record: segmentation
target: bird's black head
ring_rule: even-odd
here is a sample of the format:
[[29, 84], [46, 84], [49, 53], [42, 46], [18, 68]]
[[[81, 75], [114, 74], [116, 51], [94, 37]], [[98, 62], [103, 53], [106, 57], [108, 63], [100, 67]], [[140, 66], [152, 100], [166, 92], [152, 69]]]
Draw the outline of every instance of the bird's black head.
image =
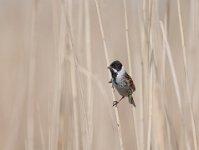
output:
[[122, 69], [122, 65], [120, 61], [116, 60], [117, 61], [113, 61], [108, 68], [108, 70], [109, 68], [113, 79], [115, 80], [117, 76], [119, 71]]
[[116, 70], [117, 70], [117, 72], [121, 70], [122, 69], [122, 65], [120, 61], [116, 60], [117, 61], [113, 61], [110, 65], [110, 67]]

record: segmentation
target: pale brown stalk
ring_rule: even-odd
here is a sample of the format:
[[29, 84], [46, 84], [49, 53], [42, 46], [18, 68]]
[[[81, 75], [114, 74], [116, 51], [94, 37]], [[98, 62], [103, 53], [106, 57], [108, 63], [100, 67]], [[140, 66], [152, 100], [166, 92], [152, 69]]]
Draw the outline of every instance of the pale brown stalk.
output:
[[32, 20], [31, 26], [32, 24], [31, 31], [31, 39], [30, 46], [31, 44], [29, 58], [29, 62], [28, 87], [28, 94], [27, 111], [28, 109], [27, 116], [27, 145], [26, 145], [28, 150], [34, 150], [34, 100], [33, 102], [34, 88], [35, 68], [35, 27], [36, 25], [37, 5], [36, 1], [33, 1], [32, 4], [33, 5], [32, 12], [32, 16], [31, 22]]
[[181, 1], [177, 0], [178, 16], [180, 29], [180, 33], [182, 46], [183, 56], [184, 70], [185, 74], [186, 86], [186, 90], [189, 103], [189, 108], [191, 117], [192, 131], [193, 136], [194, 148], [196, 150], [198, 150], [197, 142], [196, 131], [195, 123], [194, 119], [193, 112], [191, 104], [190, 86], [189, 84], [188, 77], [189, 79], [187, 67], [186, 51], [184, 36], [182, 21], [181, 10], [180, 2]]
[[183, 114], [181, 100], [180, 91], [178, 83], [176, 74], [174, 66], [172, 57], [170, 47], [168, 42], [167, 39], [164, 27], [162, 22], [160, 20], [160, 26], [162, 31], [163, 37], [163, 39], [166, 44], [166, 53], [169, 60], [169, 64], [171, 69], [172, 77], [173, 75], [173, 80], [174, 84], [177, 97], [179, 107], [181, 114]]
[[[95, 4], [97, 12], [98, 18], [100, 29], [102, 39], [103, 43], [105, 57], [107, 66], [109, 66], [110, 63], [108, 55], [108, 51], [106, 42], [104, 34], [104, 31], [102, 23], [102, 19], [99, 7], [98, 1], [96, 0], [95, 0]], [[123, 150], [124, 150], [123, 143], [121, 128], [120, 122], [119, 115], [117, 107], [114, 107], [116, 118], [116, 119], [118, 126], [118, 133], [120, 145], [120, 149]], [[115, 98], [115, 96], [112, 89], [112, 93], [113, 101], [117, 100]], [[109, 73], [109, 78], [111, 78], [111, 76]]]
[[60, 125], [59, 127], [60, 119], [60, 105], [62, 89], [62, 84], [64, 76], [63, 75], [63, 66], [62, 68], [64, 61], [64, 49], [65, 49], [66, 23], [63, 6], [61, 7], [60, 26], [58, 44], [58, 50], [56, 57], [57, 57], [56, 68], [56, 79], [57, 79], [55, 88], [55, 92], [52, 104], [51, 117], [50, 115], [51, 121], [51, 127], [49, 132], [50, 136], [49, 141], [49, 150], [54, 150], [58, 148], [58, 146], [56, 143], [58, 142], [59, 136], [59, 131]]
[[[126, 0], [123, 0], [124, 9], [124, 13], [125, 27], [125, 36], [126, 40], [127, 56], [128, 58], [129, 72], [132, 77], [132, 68], [131, 61], [132, 63], [131, 58], [130, 47], [129, 36], [129, 32], [128, 21], [127, 10], [127, 6], [126, 2], [127, 4]], [[137, 122], [135, 111], [135, 109], [132, 105], [133, 118], [134, 122], [133, 120], [134, 124], [134, 128], [136, 139], [137, 149], [140, 149], [139, 139], [138, 135]]]
[[86, 63], [89, 73], [87, 77], [87, 88], [88, 106], [88, 123], [89, 133], [88, 137], [89, 145], [89, 150], [93, 149], [92, 148], [93, 134], [93, 107], [92, 90], [91, 75], [92, 71], [91, 49], [91, 42], [90, 33], [91, 35], [90, 26], [90, 7], [89, 0], [85, 0], [85, 10], [84, 8], [85, 12], [85, 40], [86, 58]]
[[150, 0], [149, 3], [149, 16], [148, 20], [145, 20], [145, 35], [147, 36], [148, 44], [148, 56], [149, 60], [148, 64], [149, 70], [149, 75], [148, 96], [148, 122], [147, 139], [147, 150], [150, 150], [151, 144], [152, 121], [152, 116], [153, 100], [153, 69], [154, 61], [153, 56], [152, 35], [151, 26], [152, 22], [153, 8], [153, 0]]

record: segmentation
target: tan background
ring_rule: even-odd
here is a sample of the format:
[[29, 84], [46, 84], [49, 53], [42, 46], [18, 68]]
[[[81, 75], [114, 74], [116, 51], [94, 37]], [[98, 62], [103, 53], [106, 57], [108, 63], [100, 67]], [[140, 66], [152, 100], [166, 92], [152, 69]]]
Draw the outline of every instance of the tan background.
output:
[[[0, 150], [7, 150], [133, 150], [198, 150], [199, 136], [199, 78], [199, 1], [193, 0], [89, 0], [0, 0]], [[133, 108], [125, 98], [116, 109], [112, 107], [113, 96], [111, 87], [108, 83], [110, 78], [107, 68], [108, 64], [115, 59], [120, 60], [124, 65], [128, 73], [132, 75], [136, 86], [136, 92], [133, 94], [137, 107]], [[114, 98], [119, 99], [119, 95], [115, 91]]]

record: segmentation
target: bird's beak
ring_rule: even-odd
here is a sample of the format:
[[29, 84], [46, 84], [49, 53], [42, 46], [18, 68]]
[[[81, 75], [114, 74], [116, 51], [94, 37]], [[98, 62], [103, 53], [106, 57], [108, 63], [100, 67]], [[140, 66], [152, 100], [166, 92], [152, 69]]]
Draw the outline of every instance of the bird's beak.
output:
[[109, 66], [106, 68], [111, 69], [111, 67]]

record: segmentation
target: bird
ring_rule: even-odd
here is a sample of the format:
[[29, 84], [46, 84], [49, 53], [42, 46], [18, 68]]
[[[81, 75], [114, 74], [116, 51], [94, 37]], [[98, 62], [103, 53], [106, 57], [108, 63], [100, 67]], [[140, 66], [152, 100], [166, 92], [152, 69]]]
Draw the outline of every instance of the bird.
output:
[[128, 97], [129, 103], [136, 107], [136, 105], [132, 95], [133, 93], [136, 89], [135, 85], [132, 79], [125, 70], [124, 66], [122, 64], [119, 60], [114, 60], [108, 67], [108, 68], [110, 71], [112, 77], [109, 83], [112, 83], [113, 90], [115, 87], [116, 89], [121, 96], [122, 96], [120, 100], [119, 98], [119, 101], [113, 101], [113, 106], [117, 106], [120, 101], [126, 97]]

